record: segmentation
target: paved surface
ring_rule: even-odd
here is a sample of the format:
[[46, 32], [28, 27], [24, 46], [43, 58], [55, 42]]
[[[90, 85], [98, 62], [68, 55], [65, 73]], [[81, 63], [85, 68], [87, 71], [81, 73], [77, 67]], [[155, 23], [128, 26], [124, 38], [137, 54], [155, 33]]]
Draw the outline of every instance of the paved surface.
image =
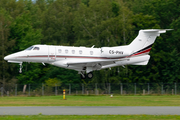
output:
[[144, 106], [144, 107], [135, 106], [133, 107], [127, 106], [129, 107], [119, 106], [116, 107], [112, 106], [95, 106], [91, 107], [87, 106], [77, 107], [76, 106], [70, 107], [54, 106], [56, 107], [48, 107], [44, 106], [46, 107], [0, 107], [0, 115], [36, 115], [40, 114], [47, 115], [105, 115], [109, 114], [116, 115], [131, 115], [138, 114], [157, 115], [180, 115], [180, 107], [152, 107], [154, 106], [148, 107]]

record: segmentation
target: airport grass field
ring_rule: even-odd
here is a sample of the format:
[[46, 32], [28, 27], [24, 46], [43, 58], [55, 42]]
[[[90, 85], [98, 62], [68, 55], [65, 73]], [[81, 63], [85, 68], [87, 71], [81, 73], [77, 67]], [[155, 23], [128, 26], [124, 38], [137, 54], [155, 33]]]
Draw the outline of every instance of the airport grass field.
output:
[[[170, 95], [156, 96], [141, 96], [135, 95], [137, 96], [113, 96], [113, 99], [109, 96], [66, 96], [66, 100], [63, 100], [63, 96], [49, 96], [29, 97], [0, 97], [0, 106], [180, 106], [180, 96], [178, 95], [174, 96]], [[68, 119], [75, 120], [80, 120], [78, 119], [85, 120], [115, 120], [119, 119], [124, 120], [175, 120], [179, 119], [180, 120], [180, 116], [178, 115], [42, 115], [40, 112], [39, 115], [4, 115], [0, 116], [0, 119], [7, 120], [11, 119], [12, 120], [18, 120], [25, 119], [29, 120], [33, 119], [34, 120], [49, 119], [53, 119], [70, 120]]]
[[0, 97], [0, 106], [180, 106], [180, 96], [178, 95], [165, 95], [161, 96], [113, 96], [113, 98], [112, 98], [109, 96], [66, 96], [66, 100], [63, 100], [63, 96], [49, 96], [29, 97]]
[[8, 119], [15, 120], [25, 120], [23, 119], [30, 120], [42, 120], [47, 119], [52, 120], [50, 119], [57, 120], [80, 120], [78, 119], [83, 120], [179, 120], [180, 118], [180, 116], [176, 115], [52, 115], [54, 116], [50, 115], [40, 115], [24, 116], [20, 116], [14, 115], [16, 116], [0, 116], [0, 120], [2, 119], [3, 120], [10, 120]]

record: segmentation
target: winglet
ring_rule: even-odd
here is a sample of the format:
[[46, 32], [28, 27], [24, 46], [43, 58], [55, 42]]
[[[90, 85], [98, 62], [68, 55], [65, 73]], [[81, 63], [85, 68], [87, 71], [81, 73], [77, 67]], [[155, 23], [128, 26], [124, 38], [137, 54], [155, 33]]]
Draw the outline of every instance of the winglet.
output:
[[140, 30], [146, 33], [155, 32], [162, 33], [166, 33], [166, 31], [174, 30], [172, 29], [147, 29], [145, 30]]

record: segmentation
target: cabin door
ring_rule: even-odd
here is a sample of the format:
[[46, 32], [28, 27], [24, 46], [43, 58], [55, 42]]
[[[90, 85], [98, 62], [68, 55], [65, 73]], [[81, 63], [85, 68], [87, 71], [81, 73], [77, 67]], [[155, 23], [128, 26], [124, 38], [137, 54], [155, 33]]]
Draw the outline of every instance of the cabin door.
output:
[[54, 46], [48, 46], [48, 60], [51, 61], [55, 61], [56, 59], [56, 47]]

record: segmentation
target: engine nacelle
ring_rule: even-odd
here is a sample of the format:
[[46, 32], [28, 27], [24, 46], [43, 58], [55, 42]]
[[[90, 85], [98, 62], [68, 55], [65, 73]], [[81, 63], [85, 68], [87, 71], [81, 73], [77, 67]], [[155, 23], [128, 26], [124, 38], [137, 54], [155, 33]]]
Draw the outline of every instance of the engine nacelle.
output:
[[101, 52], [102, 56], [103, 57], [112, 58], [119, 57], [123, 57], [128, 56], [132, 54], [132, 51], [125, 49], [116, 48], [110, 47], [102, 47], [102, 54]]

